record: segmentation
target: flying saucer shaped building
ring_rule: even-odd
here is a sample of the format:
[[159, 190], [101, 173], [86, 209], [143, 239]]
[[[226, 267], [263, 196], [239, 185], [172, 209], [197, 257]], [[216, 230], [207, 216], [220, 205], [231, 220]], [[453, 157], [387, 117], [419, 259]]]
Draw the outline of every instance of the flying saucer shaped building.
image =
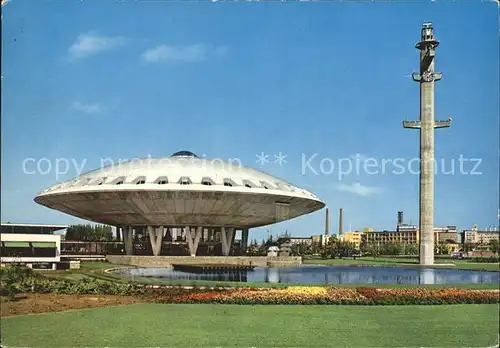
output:
[[[169, 233], [174, 241], [180, 238], [188, 243], [190, 255], [195, 256], [200, 241], [213, 241], [217, 236], [222, 244], [222, 255], [229, 255], [236, 230], [241, 230], [244, 245], [248, 242], [248, 229], [287, 220], [316, 211], [324, 207], [325, 203], [309, 192], [268, 174], [243, 166], [236, 162], [201, 158], [188, 151], [180, 151], [169, 157], [140, 159], [101, 168], [84, 174], [72, 180], [45, 189], [33, 200], [42, 205], [87, 220], [116, 226], [122, 232], [127, 255], [133, 253], [132, 241], [133, 233], [147, 232], [150, 238], [153, 254], [160, 255], [163, 238]], [[180, 231], [180, 236], [173, 235]]]

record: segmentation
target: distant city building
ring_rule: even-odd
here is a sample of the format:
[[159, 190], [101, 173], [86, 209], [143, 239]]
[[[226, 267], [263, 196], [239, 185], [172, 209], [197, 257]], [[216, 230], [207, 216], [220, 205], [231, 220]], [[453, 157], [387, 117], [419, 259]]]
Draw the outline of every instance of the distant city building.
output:
[[[326, 235], [322, 234], [324, 235], [314, 235], [311, 237], [312, 243], [318, 245], [322, 245], [322, 241], [324, 240]], [[329, 239], [329, 236], [328, 237]]]
[[281, 245], [286, 243], [290, 246], [301, 244], [311, 245], [313, 241], [311, 237], [280, 237], [278, 240], [278, 244]]
[[[419, 229], [413, 225], [400, 225], [396, 231], [376, 231], [364, 232], [361, 237], [362, 243], [376, 243], [409, 244], [418, 244], [420, 240], [420, 236]], [[447, 226], [445, 227], [435, 227], [434, 238], [436, 244], [458, 244], [458, 234], [455, 226]]]
[[360, 249], [362, 238], [362, 237], [365, 232], [362, 232], [357, 231], [353, 232], [344, 232], [343, 236], [341, 238], [342, 241], [354, 244], [354, 246], [357, 248], [355, 249]]
[[417, 226], [416, 225], [402, 224], [401, 225], [397, 225], [396, 230], [396, 232], [414, 232], [418, 230]]
[[374, 243], [385, 244], [417, 244], [419, 241], [419, 235], [418, 230], [402, 230], [398, 231], [372, 231], [363, 233], [361, 237], [361, 242], [368, 244]]
[[495, 228], [487, 230], [479, 230], [476, 225], [470, 230], [464, 230], [462, 233], [462, 243], [484, 244], [488, 244], [490, 240], [495, 239], [500, 239], [500, 231]]
[[323, 246], [327, 244], [331, 237], [331, 235], [328, 235], [323, 234], [319, 235], [314, 235], [310, 237], [281, 237], [278, 239], [278, 243], [280, 246], [285, 244], [289, 246], [298, 245], [302, 244], [305, 245], [310, 246], [313, 244], [319, 245]]
[[459, 235], [457, 231], [456, 226], [452, 225], [448, 225], [450, 226], [442, 227], [435, 227], [434, 230], [435, 236], [435, 240], [439, 243], [456, 244], [459, 242], [458, 239]]

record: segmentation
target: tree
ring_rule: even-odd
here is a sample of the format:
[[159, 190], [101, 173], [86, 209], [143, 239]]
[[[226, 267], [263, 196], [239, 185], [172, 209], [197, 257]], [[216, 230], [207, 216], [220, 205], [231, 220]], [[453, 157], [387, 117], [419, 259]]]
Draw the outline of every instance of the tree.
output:
[[450, 249], [448, 245], [444, 244], [438, 244], [436, 250], [438, 255], [446, 255], [450, 253]]
[[248, 245], [247, 255], [252, 256], [257, 256], [259, 255], [260, 247], [256, 239], [253, 239], [249, 246]]
[[307, 243], [301, 242], [303, 243], [298, 243], [291, 245], [291, 252], [293, 256], [299, 256], [310, 255], [311, 253], [311, 248]]
[[371, 242], [362, 245], [362, 251], [369, 255], [373, 257], [378, 257], [381, 253], [381, 249], [378, 243]]
[[419, 251], [417, 245], [413, 244], [410, 244], [406, 245], [406, 254], [409, 255], [418, 255]]
[[463, 246], [464, 252], [474, 251], [473, 250], [475, 249], [476, 245], [477, 244], [466, 242], [468, 243], [464, 243]]
[[353, 243], [346, 242], [339, 240], [336, 236], [332, 236], [327, 244], [322, 248], [321, 252], [322, 258], [337, 258], [350, 257], [357, 253], [355, 246]]
[[500, 246], [499, 239], [495, 239], [497, 238], [493, 239], [490, 239], [488, 243], [489, 249], [491, 251], [496, 255], [499, 251], [500, 253]]
[[402, 251], [401, 245], [397, 244], [387, 243], [389, 244], [383, 244], [380, 251], [380, 254], [385, 255], [390, 255], [392, 256], [399, 255], [403, 252]]
[[314, 242], [312, 242], [310, 250], [312, 255], [322, 254], [321, 253], [322, 247], [320, 243]]
[[78, 225], [72, 225], [68, 227], [65, 236], [66, 240], [83, 241], [111, 241], [113, 238], [112, 230], [111, 226], [105, 225], [93, 225], [95, 226], [89, 224], [85, 225], [80, 224]]

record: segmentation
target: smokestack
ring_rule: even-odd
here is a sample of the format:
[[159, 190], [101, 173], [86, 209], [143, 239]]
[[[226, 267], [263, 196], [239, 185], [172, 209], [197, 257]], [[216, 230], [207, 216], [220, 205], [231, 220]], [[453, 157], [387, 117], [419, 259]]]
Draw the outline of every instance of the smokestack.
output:
[[327, 235], [329, 235], [329, 209], [327, 208], [326, 207], [325, 223], [325, 230], [324, 234]]
[[340, 237], [343, 233], [343, 210], [344, 209], [340, 208], [339, 213], [339, 235]]
[[403, 211], [398, 211], [398, 214], [397, 225], [402, 225], [403, 223]]

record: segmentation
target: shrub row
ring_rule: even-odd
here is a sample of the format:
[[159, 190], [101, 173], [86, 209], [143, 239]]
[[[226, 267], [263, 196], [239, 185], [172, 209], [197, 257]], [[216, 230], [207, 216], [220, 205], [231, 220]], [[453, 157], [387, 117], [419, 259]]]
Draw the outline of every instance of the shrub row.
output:
[[283, 289], [238, 289], [216, 292], [212, 291], [200, 292], [194, 292], [183, 294], [173, 294], [165, 293], [157, 295], [156, 300], [163, 303], [214, 303], [255, 305], [260, 304], [298, 304], [302, 305], [319, 304], [326, 304], [337, 305], [341, 304], [372, 305], [377, 305], [450, 304], [481, 303], [499, 303], [499, 292], [488, 290], [438, 289], [415, 288], [405, 289], [379, 289], [362, 287], [356, 288], [312, 287], [308, 288], [296, 287], [290, 287]]
[[489, 257], [475, 257], [470, 260], [475, 263], [496, 263], [500, 262], [500, 258], [498, 257], [491, 256]]
[[14, 296], [18, 293], [46, 293], [69, 294], [88, 294], [111, 295], [138, 295], [144, 293], [144, 288], [134, 284], [114, 283], [106, 281], [101, 281], [89, 278], [84, 278], [80, 280], [72, 281], [62, 280], [54, 280], [36, 277], [31, 277], [18, 282], [6, 284], [2, 283], [1, 294], [4, 295]]

